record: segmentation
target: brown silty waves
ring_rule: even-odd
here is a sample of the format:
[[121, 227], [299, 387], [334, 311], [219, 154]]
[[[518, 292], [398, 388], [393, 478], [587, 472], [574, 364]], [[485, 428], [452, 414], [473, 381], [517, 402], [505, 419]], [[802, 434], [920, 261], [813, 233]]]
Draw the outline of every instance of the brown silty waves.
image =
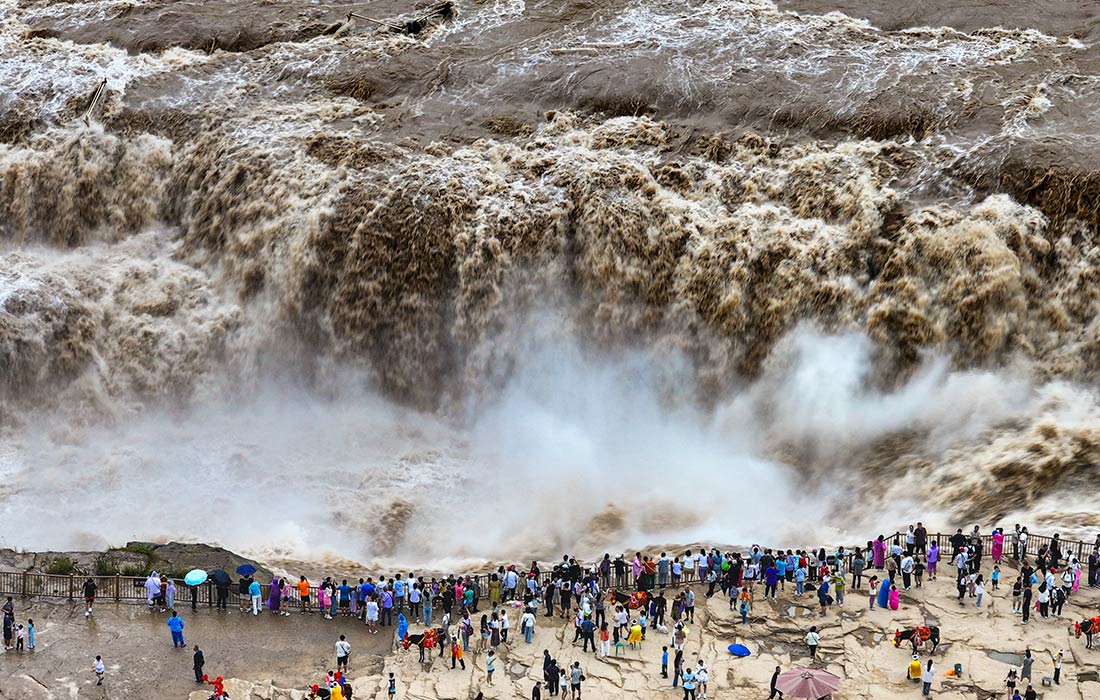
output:
[[[1099, 74], [1094, 11], [1086, 5], [1045, 15], [1040, 26], [1015, 26], [1030, 13], [1011, 3], [964, 14], [897, 16], [874, 3], [765, 2], [462, 2], [411, 37], [346, 15], [349, 11], [395, 24], [429, 14], [432, 3], [22, 2], [0, 1], [0, 235], [0, 419], [8, 436], [21, 436], [43, 414], [96, 426], [148, 409], [179, 411], [251, 392], [275, 376], [327, 395], [353, 370], [391, 401], [463, 422], [494, 404], [537, 349], [563, 342], [610, 362], [635, 351], [674, 361], [700, 415], [752, 427], [751, 452], [843, 492], [889, 493], [987, 523], [1019, 512], [1077, 528], [1096, 526], [1095, 503], [1076, 494], [1100, 457], [1096, 396], [1100, 262], [1095, 87]], [[821, 419], [846, 411], [789, 396], [803, 374], [829, 359], [821, 347], [865, 361], [836, 400], [860, 404], [847, 423]], [[898, 415], [868, 421], [880, 400]]]

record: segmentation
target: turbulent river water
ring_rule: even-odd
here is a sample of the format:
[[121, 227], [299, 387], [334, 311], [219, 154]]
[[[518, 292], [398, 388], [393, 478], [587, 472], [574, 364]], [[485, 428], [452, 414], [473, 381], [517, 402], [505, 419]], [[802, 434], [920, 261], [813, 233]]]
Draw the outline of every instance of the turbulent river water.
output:
[[0, 0], [0, 545], [61, 548], [169, 538], [215, 541], [264, 558], [430, 561], [540, 556], [649, 542], [857, 539], [921, 518], [936, 527], [1023, 522], [1072, 537], [1100, 527], [1097, 462], [1100, 458], [1100, 188], [1099, 9], [1083, 1], [894, 4], [877, 0], [753, 0], [459, 1], [412, 36], [352, 16], [399, 23], [429, 14], [432, 2]]

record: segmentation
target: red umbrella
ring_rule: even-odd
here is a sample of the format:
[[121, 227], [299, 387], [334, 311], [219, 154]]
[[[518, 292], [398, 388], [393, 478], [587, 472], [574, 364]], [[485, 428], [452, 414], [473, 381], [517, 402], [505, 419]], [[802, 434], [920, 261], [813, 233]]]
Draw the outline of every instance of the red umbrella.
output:
[[796, 668], [781, 673], [776, 681], [776, 689], [794, 698], [809, 698], [815, 700], [826, 696], [836, 691], [839, 687], [841, 679], [837, 676], [824, 670], [805, 668]]

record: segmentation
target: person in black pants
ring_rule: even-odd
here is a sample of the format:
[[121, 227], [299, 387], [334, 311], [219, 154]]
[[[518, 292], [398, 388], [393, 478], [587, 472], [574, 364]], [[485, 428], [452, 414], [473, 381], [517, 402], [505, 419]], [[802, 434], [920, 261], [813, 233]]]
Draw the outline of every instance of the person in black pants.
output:
[[1022, 623], [1028, 623], [1032, 606], [1033, 593], [1030, 584], [1025, 586], [1023, 593], [1022, 614]]
[[563, 584], [559, 592], [560, 598], [561, 617], [564, 619], [571, 609], [571, 601], [572, 589], [568, 583], [563, 583]]
[[195, 645], [193, 655], [193, 668], [195, 676], [195, 681], [199, 683], [203, 682], [203, 669], [205, 661], [203, 652], [198, 645]]
[[229, 588], [228, 579], [223, 583], [216, 583], [216, 608], [222, 610], [227, 610], [227, 601], [229, 593]]
[[548, 617], [552, 618], [554, 614], [554, 601], [556, 593], [556, 587], [553, 582], [552, 582], [547, 585], [544, 598], [547, 613], [546, 611], [545, 617]]
[[772, 700], [778, 696], [779, 700], [783, 700], [783, 693], [777, 689], [776, 685], [780, 672], [780, 667], [776, 666], [770, 682], [770, 694], [768, 700]]
[[544, 677], [547, 683], [549, 694], [551, 696], [558, 696], [561, 671], [556, 662], [556, 660], [552, 660], [550, 664], [544, 671]]

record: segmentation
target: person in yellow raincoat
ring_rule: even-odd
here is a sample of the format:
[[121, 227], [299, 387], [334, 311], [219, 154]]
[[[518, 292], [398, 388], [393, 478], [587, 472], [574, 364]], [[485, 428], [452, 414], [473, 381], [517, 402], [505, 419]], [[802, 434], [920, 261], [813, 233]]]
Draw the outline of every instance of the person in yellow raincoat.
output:
[[634, 620], [630, 629], [627, 642], [632, 646], [636, 644], [640, 645], [643, 638], [642, 628], [640, 623], [638, 620]]
[[917, 655], [913, 655], [907, 671], [907, 678], [912, 682], [920, 682], [923, 672], [922, 665]]

